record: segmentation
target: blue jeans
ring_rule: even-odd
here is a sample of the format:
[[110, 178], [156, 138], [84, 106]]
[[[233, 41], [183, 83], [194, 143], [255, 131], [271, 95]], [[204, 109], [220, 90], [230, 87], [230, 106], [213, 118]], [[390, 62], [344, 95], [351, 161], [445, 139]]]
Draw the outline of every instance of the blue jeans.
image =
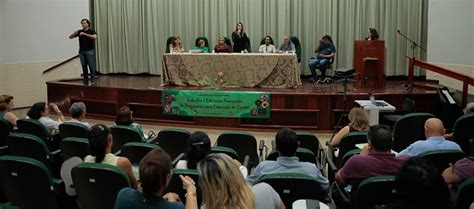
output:
[[95, 55], [95, 50], [91, 50], [87, 51], [79, 51], [79, 56], [83, 72], [83, 81], [86, 82], [88, 81], [89, 77], [89, 72], [88, 67], [89, 65], [90, 73], [90, 81], [94, 81], [95, 79], [96, 74]]
[[326, 59], [317, 58], [313, 59], [310, 59], [309, 62], [309, 67], [313, 78], [317, 80], [317, 76], [316, 69], [320, 69], [321, 73], [321, 79], [324, 79], [326, 74], [326, 70], [328, 67], [330, 63], [329, 59]]

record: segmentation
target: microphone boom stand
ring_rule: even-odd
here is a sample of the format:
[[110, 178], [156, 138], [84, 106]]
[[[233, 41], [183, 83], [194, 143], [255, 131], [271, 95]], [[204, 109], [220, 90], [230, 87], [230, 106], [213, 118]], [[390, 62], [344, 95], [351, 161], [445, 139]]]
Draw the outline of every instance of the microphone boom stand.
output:
[[[411, 43], [410, 47], [412, 50], [412, 58], [413, 60], [411, 68], [414, 69], [415, 64], [416, 60], [415, 53], [416, 48], [420, 48], [421, 50], [426, 52], [426, 49], [425, 49], [414, 41], [412, 40], [404, 34], [399, 31], [401, 30], [397, 30], [397, 33], [402, 37]], [[405, 86], [407, 87], [406, 91], [411, 92], [413, 91], [414, 86], [414, 82], [412, 81]]]

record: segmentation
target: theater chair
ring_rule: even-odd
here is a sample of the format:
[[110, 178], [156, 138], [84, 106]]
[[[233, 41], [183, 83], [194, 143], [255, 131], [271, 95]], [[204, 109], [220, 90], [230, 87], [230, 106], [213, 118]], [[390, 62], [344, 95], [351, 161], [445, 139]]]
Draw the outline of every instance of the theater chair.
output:
[[7, 140], [8, 136], [13, 130], [13, 126], [11, 126], [9, 122], [4, 119], [0, 119], [0, 156], [6, 155], [7, 153]]
[[160, 131], [157, 136], [157, 142], [161, 148], [167, 152], [170, 155], [171, 159], [175, 159], [183, 153], [186, 153], [188, 149], [189, 145], [189, 139], [191, 135], [191, 132], [187, 130], [183, 129], [175, 128], [165, 128]]
[[166, 47], [165, 51], [166, 53], [170, 53], [170, 43], [171, 45], [174, 38], [174, 36], [172, 36], [167, 38], [165, 47]]
[[455, 121], [453, 131], [453, 138], [452, 140], [458, 144], [464, 152], [468, 154], [472, 154], [470, 148], [469, 140], [474, 137], [474, 131], [473, 127], [474, 121], [474, 113], [470, 113], [460, 117]]
[[336, 157], [336, 149], [328, 144], [328, 150], [326, 160], [327, 165], [328, 163], [328, 178], [330, 182], [334, 182], [335, 173], [341, 168], [342, 164], [342, 157], [347, 153], [352, 150], [359, 149], [355, 146], [358, 144], [367, 143], [367, 132], [351, 132], [342, 137], [338, 150], [338, 154]]
[[474, 177], [471, 177], [466, 180], [460, 185], [454, 201], [454, 209], [465, 209], [469, 208], [472, 203], [474, 203]]
[[67, 201], [61, 201], [65, 195], [63, 188], [64, 188], [62, 181], [58, 179], [53, 179], [49, 171], [42, 162], [28, 157], [12, 156], [2, 156], [0, 159], [0, 181], [3, 185], [2, 188], [5, 192], [8, 203], [9, 201], [13, 205], [23, 209], [45, 209], [76, 208], [72, 206], [68, 206], [62, 205]]
[[394, 136], [393, 147], [393, 151], [400, 152], [413, 143], [419, 140], [425, 140], [424, 125], [425, 121], [430, 118], [435, 117], [433, 114], [427, 113], [409, 113], [400, 118], [395, 124], [393, 138]]
[[137, 130], [127, 126], [126, 126], [115, 125], [110, 128], [113, 138], [112, 153], [114, 153], [119, 154], [121, 149], [124, 144], [131, 142], [143, 142], [143, 138], [141, 134]]
[[294, 44], [295, 48], [295, 52], [297, 56], [298, 63], [300, 63], [302, 58], [301, 51], [301, 44], [299, 38], [296, 36], [291, 36], [290, 39], [293, 44]]
[[[183, 189], [183, 185], [182, 181], [179, 177], [179, 175], [188, 176], [192, 178], [195, 183], [198, 201], [198, 206], [200, 206], [202, 201], [202, 194], [199, 186], [198, 175], [198, 171], [194, 169], [174, 169], [173, 171], [171, 180], [169, 184], [163, 193], [164, 194], [171, 192], [178, 194], [180, 198], [185, 204], [186, 200], [186, 196], [185, 198], [186, 191], [187, 190]], [[231, 195], [233, 194], [229, 194], [227, 195]]]
[[82, 124], [70, 122], [65, 122], [59, 125], [59, 130], [60, 138], [63, 139], [68, 137], [85, 138], [89, 138], [89, 128], [86, 126]]
[[264, 141], [260, 139], [259, 148], [258, 146], [259, 153], [257, 153], [257, 141], [255, 137], [249, 133], [245, 132], [232, 132], [225, 132], [219, 135], [215, 145], [222, 146], [231, 148], [235, 150], [238, 154], [238, 158], [239, 162], [247, 168], [250, 173], [252, 168], [256, 167], [259, 163], [259, 162], [263, 160], [262, 154], [264, 146]]
[[459, 160], [465, 157], [466, 157], [466, 155], [463, 151], [453, 150], [433, 150], [435, 151], [430, 151], [420, 154], [420, 157], [424, 159], [434, 165], [437, 169], [439, 173], [441, 173], [452, 164], [456, 163]]
[[336, 184], [333, 185], [333, 197], [336, 204], [337, 208], [348, 209], [350, 208], [355, 209], [382, 208], [395, 200], [395, 196], [394, 192], [395, 186], [395, 176], [373, 176], [375, 177], [370, 177], [359, 182], [353, 182], [351, 192], [348, 192], [340, 186]]
[[121, 152], [120, 155], [121, 156], [128, 158], [133, 165], [138, 165], [143, 157], [147, 154], [152, 150], [156, 148], [159, 148], [160, 146], [155, 144], [138, 142], [129, 142], [122, 146]]
[[323, 157], [325, 153], [319, 140], [318, 137], [313, 134], [309, 132], [303, 131], [298, 131], [297, 134], [298, 139], [299, 143], [299, 147], [308, 149], [312, 151], [316, 157], [319, 162], [325, 162], [320, 158]]
[[79, 208], [88, 209], [110, 209], [114, 208], [114, 205], [118, 192], [123, 188], [131, 186], [130, 181], [126, 173], [122, 169], [112, 165], [92, 163], [82, 163], [72, 169], [72, 176], [73, 184], [76, 190]]
[[232, 44], [231, 40], [227, 37], [224, 37], [225, 42], [229, 47], [230, 45], [231, 50], [232, 48]]
[[36, 136], [30, 134], [18, 133], [13, 133], [8, 137], [7, 141], [8, 147], [8, 151], [10, 155], [17, 156], [28, 157], [40, 161], [48, 170], [53, 176], [59, 178], [59, 174], [60, 168], [62, 161], [60, 154], [60, 150], [58, 150], [51, 152], [46, 145], [43, 140]]
[[211, 50], [209, 47], [209, 45], [208, 38], [206, 37], [197, 37], [195, 40], [195, 46], [198, 47], [199, 47], [198, 42], [199, 44], [199, 40], [204, 40], [206, 48], [207, 47]]
[[324, 201], [326, 197], [326, 194], [321, 187], [320, 184], [311, 177], [307, 175], [299, 173], [275, 173], [265, 175], [261, 178], [260, 182], [264, 182], [269, 184], [279, 195], [284, 204], [287, 209], [292, 209], [293, 202], [299, 199], [315, 199], [320, 201]]
[[238, 154], [234, 149], [226, 147], [220, 146], [214, 146], [212, 147], [211, 148], [211, 153], [220, 153], [227, 154], [229, 156], [233, 159], [239, 159], [239, 155]]
[[87, 138], [66, 137], [68, 138], [66, 138], [62, 139], [60, 143], [61, 153], [63, 160], [64, 161], [72, 157], [78, 157], [82, 159], [89, 154], [89, 143]]
[[[312, 151], [308, 149], [299, 147], [296, 151], [296, 157], [298, 157], [300, 162], [307, 162], [315, 164], [318, 168], [321, 168], [318, 162], [317, 161], [316, 157]], [[269, 160], [276, 161], [276, 160], [278, 156], [278, 152], [275, 150], [274, 150], [267, 156], [266, 160]]]
[[27, 119], [19, 119], [17, 122], [18, 130], [16, 130], [17, 133], [21, 133], [30, 134], [38, 137], [43, 140], [50, 150], [55, 150], [59, 148], [59, 143], [56, 144], [54, 141], [53, 143], [54, 137], [50, 135], [46, 127], [38, 121], [37, 120]]

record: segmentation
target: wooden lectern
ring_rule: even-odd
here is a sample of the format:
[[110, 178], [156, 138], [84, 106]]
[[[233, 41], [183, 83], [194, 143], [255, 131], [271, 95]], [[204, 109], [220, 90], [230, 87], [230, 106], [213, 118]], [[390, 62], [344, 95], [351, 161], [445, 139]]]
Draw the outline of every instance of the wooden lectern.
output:
[[382, 40], [371, 41], [359, 40], [355, 40], [354, 43], [354, 66], [357, 75], [356, 78], [358, 78], [355, 86], [359, 87], [374, 88], [378, 89], [384, 87], [385, 83], [385, 42]]

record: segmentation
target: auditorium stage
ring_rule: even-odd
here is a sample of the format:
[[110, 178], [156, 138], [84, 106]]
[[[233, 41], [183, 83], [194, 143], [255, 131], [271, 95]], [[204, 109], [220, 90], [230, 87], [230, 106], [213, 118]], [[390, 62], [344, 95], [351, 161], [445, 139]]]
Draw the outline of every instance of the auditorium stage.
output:
[[[133, 110], [133, 115], [136, 121], [150, 123], [185, 126], [204, 126], [216, 128], [255, 129], [275, 129], [283, 127], [290, 127], [296, 129], [319, 130], [332, 130], [337, 123], [339, 116], [343, 113], [344, 101], [343, 87], [342, 83], [336, 83], [320, 85], [313, 85], [305, 78], [301, 87], [291, 89], [245, 88], [226, 88], [221, 90], [232, 91], [258, 91], [271, 92], [271, 118], [267, 119], [232, 118], [171, 116], [163, 114], [163, 107], [161, 99], [161, 93], [164, 88], [201, 90], [207, 88], [193, 87], [181, 87], [175, 86], [161, 87], [161, 77], [149, 75], [101, 75], [93, 86], [86, 86], [82, 84], [82, 78], [51, 81], [47, 82], [48, 101], [57, 103], [61, 110], [66, 113], [72, 103], [80, 101], [85, 103], [87, 107], [87, 116], [102, 119], [114, 119], [117, 111], [120, 107], [127, 105]], [[416, 111], [429, 112], [435, 112], [439, 106], [436, 91], [432, 88], [425, 88], [417, 85], [412, 92], [407, 92], [404, 85], [407, 81], [393, 81], [387, 80], [384, 88], [376, 90], [365, 88], [354, 88], [353, 84], [348, 84], [347, 101], [347, 110], [355, 106], [354, 100], [368, 99], [368, 93], [372, 92], [378, 100], [384, 100], [396, 107], [399, 113], [404, 99], [410, 98], [416, 101]], [[417, 83], [437, 85], [433, 82], [418, 81]]]

